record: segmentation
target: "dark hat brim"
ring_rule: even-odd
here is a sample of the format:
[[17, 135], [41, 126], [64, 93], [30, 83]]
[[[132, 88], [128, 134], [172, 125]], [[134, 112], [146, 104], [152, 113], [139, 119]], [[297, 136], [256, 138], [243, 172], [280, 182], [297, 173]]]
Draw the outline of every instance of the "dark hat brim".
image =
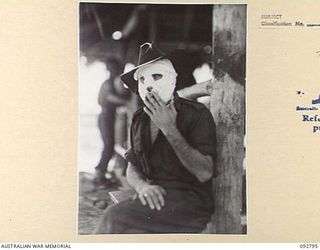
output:
[[125, 84], [132, 92], [137, 93], [138, 93], [138, 80], [137, 82], [134, 78], [134, 74], [136, 70], [142, 67], [147, 65], [164, 58], [169, 58], [165, 55], [159, 57], [142, 64], [135, 67], [129, 71], [125, 73], [121, 74], [120, 78], [124, 85]]

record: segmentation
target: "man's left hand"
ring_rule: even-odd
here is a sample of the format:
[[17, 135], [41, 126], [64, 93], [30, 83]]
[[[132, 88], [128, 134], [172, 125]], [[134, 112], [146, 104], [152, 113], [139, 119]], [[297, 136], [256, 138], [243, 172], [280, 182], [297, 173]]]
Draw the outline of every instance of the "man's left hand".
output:
[[144, 107], [144, 110], [157, 127], [165, 134], [171, 129], [176, 127], [176, 122], [177, 112], [174, 106], [174, 104], [173, 100], [171, 100], [169, 105], [168, 106], [164, 103], [156, 92], [152, 92], [147, 94], [145, 101], [146, 107]]

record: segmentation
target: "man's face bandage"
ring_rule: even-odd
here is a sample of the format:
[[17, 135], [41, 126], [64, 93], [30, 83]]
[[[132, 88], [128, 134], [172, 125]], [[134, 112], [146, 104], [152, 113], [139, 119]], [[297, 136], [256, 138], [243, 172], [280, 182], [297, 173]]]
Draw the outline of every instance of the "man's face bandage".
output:
[[138, 81], [138, 93], [144, 102], [147, 93], [153, 91], [157, 92], [160, 97], [164, 103], [168, 103], [172, 97], [176, 84], [176, 80], [177, 74], [170, 60], [166, 59], [161, 60], [157, 61], [150, 64], [142, 67], [137, 70], [134, 75], [134, 79]]

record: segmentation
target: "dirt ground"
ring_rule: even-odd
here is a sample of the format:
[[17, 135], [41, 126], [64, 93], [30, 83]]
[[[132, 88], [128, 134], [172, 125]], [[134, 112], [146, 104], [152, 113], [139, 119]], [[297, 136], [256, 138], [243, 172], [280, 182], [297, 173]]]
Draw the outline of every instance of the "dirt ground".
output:
[[119, 188], [119, 184], [115, 184], [108, 188], [102, 186], [98, 187], [92, 183], [93, 175], [89, 173], [83, 172], [79, 172], [79, 193], [78, 216], [78, 234], [83, 235], [93, 234], [98, 222], [100, 217], [103, 213], [104, 209], [108, 207], [111, 203], [111, 201], [108, 193], [111, 191], [118, 190]]

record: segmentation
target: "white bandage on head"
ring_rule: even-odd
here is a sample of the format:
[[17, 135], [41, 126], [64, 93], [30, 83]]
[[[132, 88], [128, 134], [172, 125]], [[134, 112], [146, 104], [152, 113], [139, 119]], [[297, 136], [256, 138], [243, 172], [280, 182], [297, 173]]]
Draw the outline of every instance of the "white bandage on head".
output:
[[173, 74], [176, 78], [177, 74], [173, 65], [169, 59], [163, 59], [159, 60], [141, 67], [139, 69], [138, 68], [134, 74], [134, 78], [137, 82], [140, 76], [144, 73], [146, 73], [152, 71], [158, 71], [165, 74]]
[[134, 75], [134, 79], [138, 81], [138, 91], [140, 96], [144, 101], [146, 95], [151, 89], [156, 92], [157, 92], [161, 99], [166, 103], [170, 100], [173, 94], [176, 84], [176, 80], [177, 74], [170, 60], [166, 59], [161, 59], [137, 69]]

